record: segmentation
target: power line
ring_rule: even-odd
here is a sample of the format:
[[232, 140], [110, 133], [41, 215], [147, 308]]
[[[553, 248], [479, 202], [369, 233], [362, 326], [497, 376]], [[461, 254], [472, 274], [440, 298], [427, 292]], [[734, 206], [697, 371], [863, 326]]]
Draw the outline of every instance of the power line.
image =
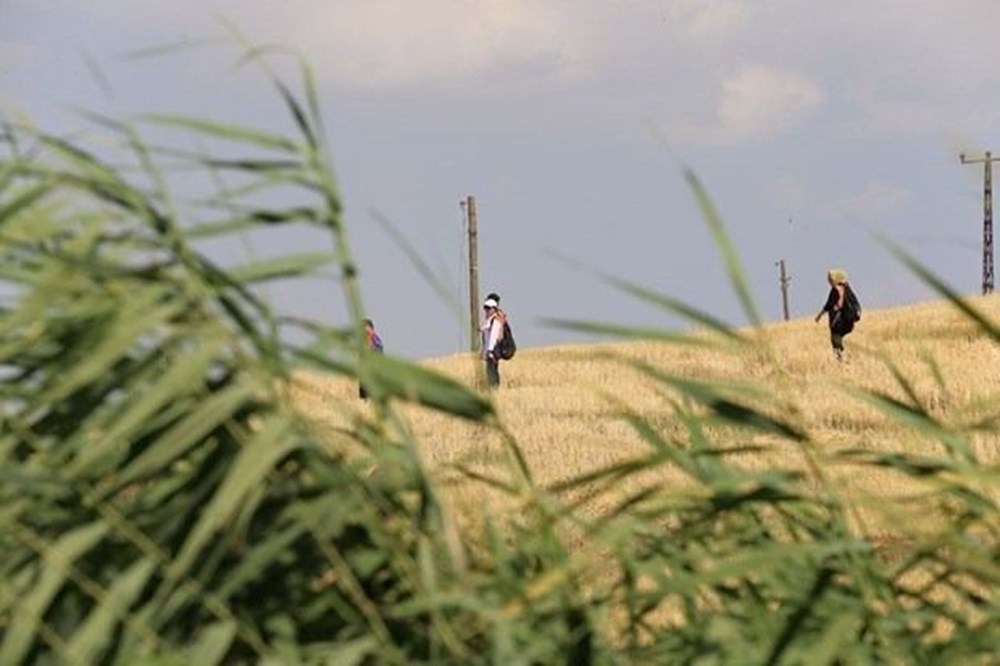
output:
[[983, 234], [983, 261], [982, 293], [985, 295], [993, 292], [994, 286], [994, 264], [992, 210], [992, 163], [1000, 160], [1000, 158], [992, 157], [990, 151], [986, 151], [984, 158], [968, 159], [964, 153], [959, 155], [961, 164], [975, 164], [980, 163], [984, 164], [984, 211]]

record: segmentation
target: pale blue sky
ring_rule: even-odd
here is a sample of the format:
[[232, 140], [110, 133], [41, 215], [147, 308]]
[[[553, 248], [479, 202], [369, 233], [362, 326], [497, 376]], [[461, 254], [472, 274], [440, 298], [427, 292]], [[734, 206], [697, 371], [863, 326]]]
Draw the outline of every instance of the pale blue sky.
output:
[[[981, 288], [982, 168], [959, 165], [958, 153], [1000, 152], [1000, 4], [989, 0], [852, 0], [831, 4], [786, 0], [631, 0], [358, 0], [0, 0], [0, 111], [62, 133], [85, 124], [71, 109], [84, 108], [122, 116], [148, 110], [195, 113], [225, 121], [288, 128], [288, 120], [273, 90], [252, 70], [234, 71], [235, 47], [220, 43], [151, 60], [122, 57], [137, 48], [225, 35], [224, 15], [256, 43], [290, 46], [310, 60], [317, 74], [366, 304], [391, 351], [422, 359], [464, 350], [468, 319], [456, 317], [406, 259], [375, 217], [388, 219], [417, 248], [463, 305], [467, 300], [460, 200], [473, 193], [479, 206], [481, 291], [500, 291], [523, 347], [559, 344], [581, 338], [539, 324], [542, 317], [577, 318], [647, 326], [676, 323], [571, 267], [560, 256], [676, 296], [737, 324], [745, 323], [682, 174], [685, 167], [694, 169], [712, 196], [738, 246], [762, 315], [772, 321], [782, 316], [776, 262], [784, 257], [791, 275], [792, 316], [812, 315], [825, 299], [824, 269], [845, 266], [868, 309], [930, 299], [929, 293], [878, 246], [872, 234], [885, 233], [963, 292], [977, 294]], [[283, 309], [342, 323], [346, 313], [335, 282], [273, 292]], [[284, 238], [280, 246], [310, 245], [311, 239]]]

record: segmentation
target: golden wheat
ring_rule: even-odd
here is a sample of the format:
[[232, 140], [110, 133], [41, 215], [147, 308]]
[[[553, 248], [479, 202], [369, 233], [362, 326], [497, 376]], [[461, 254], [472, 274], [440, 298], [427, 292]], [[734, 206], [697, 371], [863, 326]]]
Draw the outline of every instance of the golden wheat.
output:
[[[939, 453], [941, 444], [916, 433], [848, 393], [853, 388], [879, 391], [903, 400], [907, 397], [889, 367], [888, 360], [910, 381], [921, 403], [936, 419], [955, 426], [996, 415], [1000, 388], [1000, 347], [946, 301], [868, 311], [847, 342], [849, 361], [840, 364], [831, 353], [826, 325], [804, 318], [743, 332], [759, 341], [752, 351], [716, 349], [655, 342], [623, 342], [522, 349], [514, 361], [502, 364], [503, 386], [494, 396], [500, 419], [519, 444], [536, 483], [543, 488], [648, 453], [649, 447], [621, 417], [624, 406], [649, 421], [668, 439], [682, 436], [682, 429], [671, 408], [669, 392], [627, 364], [632, 361], [648, 364], [676, 376], [750, 382], [773, 392], [770, 405], [777, 415], [807, 431], [820, 457], [823, 473], [865, 515], [877, 504], [879, 517], [870, 530], [883, 532], [883, 525], [914, 517], [900, 514], [900, 505], [882, 506], [885, 497], [902, 498], [917, 491], [912, 482], [895, 471], [849, 465], [822, 454], [852, 448], [875, 452]], [[484, 485], [465, 482], [454, 471], [456, 464], [485, 474], [502, 475], [505, 450], [499, 432], [409, 405], [402, 410], [428, 469], [466, 517], [512, 509]], [[303, 373], [294, 397], [302, 409], [328, 433], [352, 426], [351, 404], [360, 414], [368, 407], [356, 399], [356, 386], [347, 380]], [[772, 437], [749, 433], [729, 433], [728, 443], [762, 447], [728, 457], [750, 467], [806, 468], [802, 450]], [[663, 465], [626, 479], [611, 497], [596, 498], [585, 504], [586, 513], [602, 513], [615, 503], [650, 486], [685, 489], [684, 476], [676, 469]], [[479, 363], [467, 353], [428, 361], [425, 365], [474, 386]], [[994, 466], [1000, 461], [1000, 440], [993, 434], [975, 434], [972, 445], [981, 461]], [[996, 321], [1000, 304], [996, 297], [971, 298], [969, 302]], [[903, 505], [920, 510], [918, 500]]]

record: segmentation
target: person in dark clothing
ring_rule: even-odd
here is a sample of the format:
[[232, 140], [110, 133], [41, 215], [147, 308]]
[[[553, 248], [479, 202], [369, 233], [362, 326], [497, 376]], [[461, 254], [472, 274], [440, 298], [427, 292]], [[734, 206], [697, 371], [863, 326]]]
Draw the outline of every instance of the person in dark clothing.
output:
[[[376, 330], [372, 319], [365, 319], [364, 324], [365, 345], [369, 349], [378, 353], [384, 353], [384, 347], [383, 342]], [[368, 392], [363, 384], [359, 384], [359, 398], [366, 401], [368, 397]]]
[[830, 269], [827, 273], [827, 282], [831, 286], [826, 302], [815, 318], [816, 323], [820, 320], [824, 313], [828, 314], [831, 344], [837, 361], [845, 361], [845, 353], [843, 338], [853, 331], [857, 313], [847, 311], [847, 305], [851, 297], [851, 289], [846, 271], [839, 269]]

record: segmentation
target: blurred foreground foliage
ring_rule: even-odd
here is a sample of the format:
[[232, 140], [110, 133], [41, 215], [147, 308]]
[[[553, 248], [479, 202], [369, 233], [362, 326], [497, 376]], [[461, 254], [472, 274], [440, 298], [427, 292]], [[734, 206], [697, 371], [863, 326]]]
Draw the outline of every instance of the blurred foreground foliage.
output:
[[[679, 428], [668, 434], [622, 407], [622, 414], [649, 444], [648, 455], [548, 489], [538, 488], [509, 437], [509, 469], [481, 478], [519, 510], [487, 521], [483, 533], [464, 533], [449, 516], [396, 407], [413, 401], [503, 433], [489, 400], [477, 391], [398, 358], [369, 355], [361, 343], [362, 302], [308, 67], [300, 93], [273, 79], [294, 126], [293, 137], [194, 118], [152, 115], [127, 123], [94, 116], [102, 135], [96, 147], [13, 124], [3, 129], [0, 170], [0, 664], [191, 664], [988, 663], [998, 646], [998, 556], [997, 469], [975, 459], [972, 436], [997, 437], [995, 418], [957, 429], [938, 422], [914, 400], [860, 392], [855, 396], [943, 445], [935, 455], [845, 453], [859, 465], [889, 468], [922, 484], [921, 504], [948, 518], [931, 526], [900, 525], [890, 550], [859, 531], [850, 501], [827, 483], [807, 426], [783, 415], [757, 390], [673, 376], [664, 368], [638, 367], [678, 398], [663, 405]], [[341, 405], [350, 423], [338, 436], [356, 445], [349, 457], [320, 439], [287, 396], [293, 373], [304, 366], [364, 381], [374, 398], [368, 417]], [[282, 314], [262, 295], [267, 284], [319, 275], [339, 284], [351, 323], [340, 329]], [[295, 230], [325, 240], [330, 251], [266, 255], [238, 265], [213, 257], [212, 243]], [[567, 499], [575, 491], [614, 494], [623, 478], [665, 466], [684, 470], [690, 487], [645, 490], [595, 519]], [[811, 472], [744, 470], [725, 456], [759, 434], [793, 443]], [[760, 344], [689, 306], [631, 285], [619, 285], [631, 294], [720, 333], [727, 345]], [[692, 186], [752, 322], [757, 320], [736, 258], [708, 198], [692, 176]], [[736, 439], [714, 442], [707, 432], [721, 423]], [[960, 300], [912, 262], [914, 270], [949, 298]], [[969, 312], [986, 334], [996, 336], [994, 324]]]

